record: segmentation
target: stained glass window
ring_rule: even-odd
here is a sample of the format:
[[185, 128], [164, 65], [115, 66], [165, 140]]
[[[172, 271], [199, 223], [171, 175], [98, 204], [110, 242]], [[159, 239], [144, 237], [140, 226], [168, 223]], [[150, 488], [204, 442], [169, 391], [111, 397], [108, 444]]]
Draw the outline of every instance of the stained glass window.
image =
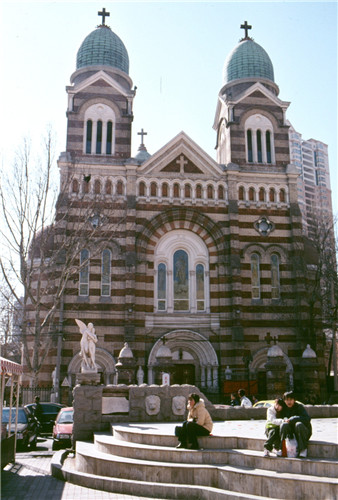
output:
[[251, 255], [251, 278], [252, 298], [255, 299], [260, 299], [260, 262], [259, 255], [255, 253]]
[[271, 295], [272, 299], [279, 299], [280, 297], [280, 287], [279, 266], [279, 256], [276, 254], [272, 254], [271, 257]]
[[82, 296], [88, 296], [89, 294], [89, 252], [87, 249], [83, 249], [80, 254], [80, 261], [79, 284], [79, 295]]
[[166, 292], [167, 294], [166, 287], [166, 280], [167, 282], [166, 274], [167, 274], [166, 270], [166, 266], [164, 263], [160, 263], [158, 267], [157, 286], [158, 305], [158, 309], [159, 311], [163, 311], [167, 309], [166, 304]]
[[189, 310], [189, 277], [188, 254], [183, 250], [178, 250], [174, 253], [173, 260], [173, 265], [174, 273], [173, 271], [174, 287], [174, 311], [185, 311]]
[[202, 312], [205, 308], [205, 296], [204, 275], [204, 267], [201, 263], [196, 266], [196, 290], [197, 310]]
[[102, 259], [101, 282], [101, 295], [104, 296], [110, 296], [111, 288], [111, 254], [110, 250], [106, 249], [102, 251]]

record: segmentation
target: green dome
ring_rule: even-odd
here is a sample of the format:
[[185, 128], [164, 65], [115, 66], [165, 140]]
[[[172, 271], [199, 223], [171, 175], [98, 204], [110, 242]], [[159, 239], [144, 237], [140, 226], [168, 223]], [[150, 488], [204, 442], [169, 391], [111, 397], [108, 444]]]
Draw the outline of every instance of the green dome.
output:
[[223, 83], [226, 84], [232, 81], [244, 78], [264, 78], [274, 82], [274, 72], [272, 63], [266, 51], [251, 39], [247, 38], [239, 43], [228, 56], [225, 62], [223, 70]]
[[101, 25], [87, 36], [78, 50], [76, 68], [77, 70], [84, 67], [97, 65], [110, 66], [116, 68], [128, 74], [129, 72], [129, 59], [127, 51], [122, 41], [116, 34], [112, 32], [110, 28], [104, 25]]

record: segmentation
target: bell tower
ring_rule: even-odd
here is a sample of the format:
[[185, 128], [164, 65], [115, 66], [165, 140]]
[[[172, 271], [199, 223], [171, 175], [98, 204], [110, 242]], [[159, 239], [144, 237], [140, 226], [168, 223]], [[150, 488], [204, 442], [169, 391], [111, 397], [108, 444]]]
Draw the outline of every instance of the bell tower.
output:
[[84, 39], [77, 53], [76, 70], [71, 77], [71, 85], [66, 87], [68, 97], [67, 120], [67, 142], [66, 151], [73, 161], [83, 162], [113, 163], [130, 158], [131, 154], [131, 126], [133, 118], [133, 100], [136, 92], [132, 88], [132, 81], [129, 76], [129, 59], [127, 51], [122, 41], [104, 21], [111, 14], [104, 9], [98, 13], [102, 18], [101, 24]]

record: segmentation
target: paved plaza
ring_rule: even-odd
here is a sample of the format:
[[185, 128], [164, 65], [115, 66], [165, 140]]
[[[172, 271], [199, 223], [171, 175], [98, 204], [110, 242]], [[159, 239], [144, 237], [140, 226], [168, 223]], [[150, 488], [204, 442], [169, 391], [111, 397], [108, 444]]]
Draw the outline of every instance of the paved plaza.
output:
[[[53, 451], [40, 451], [16, 454], [16, 464], [10, 464], [2, 471], [1, 492], [1, 500], [75, 500], [117, 500], [138, 500], [142, 497], [117, 494], [95, 490], [75, 485], [56, 479], [50, 475], [50, 463], [53, 455]], [[265, 420], [235, 420], [214, 423], [213, 435], [264, 438], [264, 432]], [[313, 433], [311, 440], [334, 443], [338, 444], [338, 420], [334, 418], [312, 419]], [[135, 427], [135, 431], [156, 434], [172, 434], [176, 424], [172, 423], [158, 424], [154, 423], [148, 424], [136, 423], [129, 425], [129, 429]]]

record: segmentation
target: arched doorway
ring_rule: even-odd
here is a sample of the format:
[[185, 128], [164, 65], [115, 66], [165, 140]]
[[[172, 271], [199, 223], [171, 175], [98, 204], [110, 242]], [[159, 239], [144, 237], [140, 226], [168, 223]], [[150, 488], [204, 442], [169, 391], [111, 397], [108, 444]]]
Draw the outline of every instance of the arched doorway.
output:
[[[267, 388], [266, 375], [266, 370], [267, 354], [270, 347], [265, 347], [256, 352], [253, 356], [253, 359], [250, 365], [250, 380], [257, 380], [258, 389], [257, 394], [260, 399], [266, 399]], [[288, 356], [283, 352], [283, 358], [286, 364], [287, 386], [287, 390], [293, 390], [293, 366]]]
[[205, 336], [193, 331], [180, 329], [169, 332], [156, 341], [149, 355], [148, 362], [148, 384], [155, 384], [154, 370], [157, 366], [157, 354], [165, 338], [165, 346], [169, 348], [172, 354], [172, 365], [173, 365], [170, 384], [189, 384], [194, 385], [207, 392], [217, 392], [219, 388], [218, 370], [219, 366], [217, 355], [212, 345]]
[[[116, 363], [113, 356], [109, 352], [102, 348], [96, 348], [95, 359], [95, 363], [100, 374], [101, 378], [100, 382], [106, 385], [109, 384], [116, 384], [116, 374], [115, 365]], [[67, 375], [68, 381], [71, 388], [75, 386], [76, 382], [76, 375], [81, 372], [81, 368], [82, 358], [79, 351], [72, 359], [70, 363], [69, 363]]]

